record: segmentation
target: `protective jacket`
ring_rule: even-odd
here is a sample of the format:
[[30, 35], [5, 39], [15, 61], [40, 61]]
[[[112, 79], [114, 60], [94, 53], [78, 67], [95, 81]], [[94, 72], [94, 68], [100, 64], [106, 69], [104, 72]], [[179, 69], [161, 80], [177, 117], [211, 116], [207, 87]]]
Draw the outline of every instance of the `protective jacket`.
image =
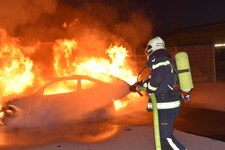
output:
[[[154, 92], [156, 96], [158, 109], [170, 109], [180, 107], [181, 102], [180, 101], [180, 94], [177, 73], [175, 65], [169, 53], [164, 49], [160, 49], [152, 53], [151, 57], [148, 60], [146, 64], [148, 67], [152, 69], [151, 72], [146, 80], [142, 81], [142, 85], [146, 88], [148, 94], [150, 94]], [[148, 104], [148, 109], [149, 109], [153, 108], [152, 107], [150, 100]]]

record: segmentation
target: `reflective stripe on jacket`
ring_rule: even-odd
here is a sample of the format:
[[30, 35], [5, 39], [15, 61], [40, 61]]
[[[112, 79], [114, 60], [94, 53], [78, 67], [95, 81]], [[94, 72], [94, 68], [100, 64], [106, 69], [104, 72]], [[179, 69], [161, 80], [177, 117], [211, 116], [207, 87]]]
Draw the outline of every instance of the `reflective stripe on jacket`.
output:
[[[180, 107], [181, 103], [180, 100], [176, 100], [178, 101], [166, 102], [161, 102], [157, 103], [157, 108], [160, 109], [171, 109], [175, 108]], [[148, 105], [148, 109], [152, 109], [152, 103], [149, 102]]]

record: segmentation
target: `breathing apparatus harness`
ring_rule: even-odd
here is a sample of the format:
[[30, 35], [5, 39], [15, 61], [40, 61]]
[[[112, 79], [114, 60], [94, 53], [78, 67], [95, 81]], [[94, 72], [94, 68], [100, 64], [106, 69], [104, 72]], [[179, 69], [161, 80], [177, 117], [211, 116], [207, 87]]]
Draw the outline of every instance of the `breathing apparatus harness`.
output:
[[[172, 73], [174, 74], [174, 82], [172, 88], [170, 85], [166, 85], [172, 90], [179, 90], [177, 91], [181, 94], [180, 95], [183, 102], [186, 98], [188, 102], [191, 102], [190, 93], [190, 91], [187, 92], [180, 89], [179, 82], [178, 74], [181, 73], [185, 72], [184, 70], [178, 71], [180, 70], [177, 70], [175, 63], [174, 64], [172, 60], [168, 58], [169, 62], [170, 62], [171, 72]], [[137, 81], [134, 85], [133, 84], [130, 88], [131, 91], [136, 92], [141, 96], [142, 96], [144, 95], [140, 92], [146, 90], [144, 87], [140, 87], [142, 86], [142, 81], [139, 81], [139, 78], [144, 70], [149, 67], [145, 66], [139, 71], [139, 72], [137, 76]]]

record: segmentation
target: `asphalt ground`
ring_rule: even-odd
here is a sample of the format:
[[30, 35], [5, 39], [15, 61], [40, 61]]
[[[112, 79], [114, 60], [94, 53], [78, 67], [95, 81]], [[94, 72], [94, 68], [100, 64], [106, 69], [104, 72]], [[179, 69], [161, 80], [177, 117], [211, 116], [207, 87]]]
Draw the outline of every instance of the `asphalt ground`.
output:
[[193, 134], [211, 138], [216, 140], [225, 141], [225, 112], [212, 110], [203, 109], [195, 108], [191, 108], [186, 105], [187, 106], [183, 106], [179, 116], [176, 121], [174, 127], [178, 130]]
[[[117, 120], [100, 120], [96, 121], [94, 120], [90, 121], [78, 122], [72, 122], [58, 126], [51, 126], [44, 128], [18, 128], [7, 130], [1, 130], [0, 139], [0, 147], [6, 148], [15, 147], [30, 147], [49, 144], [62, 140], [65, 141], [77, 142], [86, 143], [92, 143], [101, 142], [114, 137], [119, 134], [123, 129], [129, 130], [129, 126], [134, 125], [145, 125], [152, 124], [151, 119], [152, 113], [144, 113], [142, 114], [137, 114], [137, 117], [133, 116], [132, 115], [133, 119], [130, 119], [127, 115], [127, 119], [123, 117]], [[185, 132], [209, 138], [216, 140], [225, 141], [225, 112], [216, 111], [203, 109], [191, 108], [187, 106], [183, 106], [179, 116], [175, 123], [175, 129]]]

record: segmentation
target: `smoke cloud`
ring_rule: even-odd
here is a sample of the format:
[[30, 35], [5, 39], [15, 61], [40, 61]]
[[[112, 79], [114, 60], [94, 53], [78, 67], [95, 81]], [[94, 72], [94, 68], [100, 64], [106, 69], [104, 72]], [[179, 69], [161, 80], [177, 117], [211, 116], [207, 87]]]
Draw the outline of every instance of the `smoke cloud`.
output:
[[[143, 11], [137, 8], [130, 9], [128, 4], [132, 3], [124, 0], [119, 3], [114, 2], [110, 2], [102, 0], [95, 2], [86, 0], [84, 1], [56, 0], [40, 0], [36, 1], [24, 0], [9, 0], [0, 2], [0, 27], [6, 30], [9, 35], [20, 37], [21, 40], [27, 44], [36, 41], [51, 42], [57, 39], [66, 38], [76, 38], [77, 40], [84, 41], [86, 45], [91, 45], [92, 49], [102, 49], [109, 46], [112, 43], [126, 44], [126, 46], [135, 49], [145, 44], [149, 37], [151, 37], [152, 27], [150, 20], [146, 16]], [[96, 40], [98, 48], [95, 47]]]
[[39, 19], [41, 15], [47, 13], [47, 14], [51, 14], [55, 13], [58, 0], [47, 0], [49, 1], [43, 0], [34, 1], [28, 0], [9, 0], [5, 1], [1, 1], [0, 4], [0, 26], [5, 29], [7, 30], [7, 31], [10, 35], [14, 35], [18, 27], [28, 24], [35, 24]]

